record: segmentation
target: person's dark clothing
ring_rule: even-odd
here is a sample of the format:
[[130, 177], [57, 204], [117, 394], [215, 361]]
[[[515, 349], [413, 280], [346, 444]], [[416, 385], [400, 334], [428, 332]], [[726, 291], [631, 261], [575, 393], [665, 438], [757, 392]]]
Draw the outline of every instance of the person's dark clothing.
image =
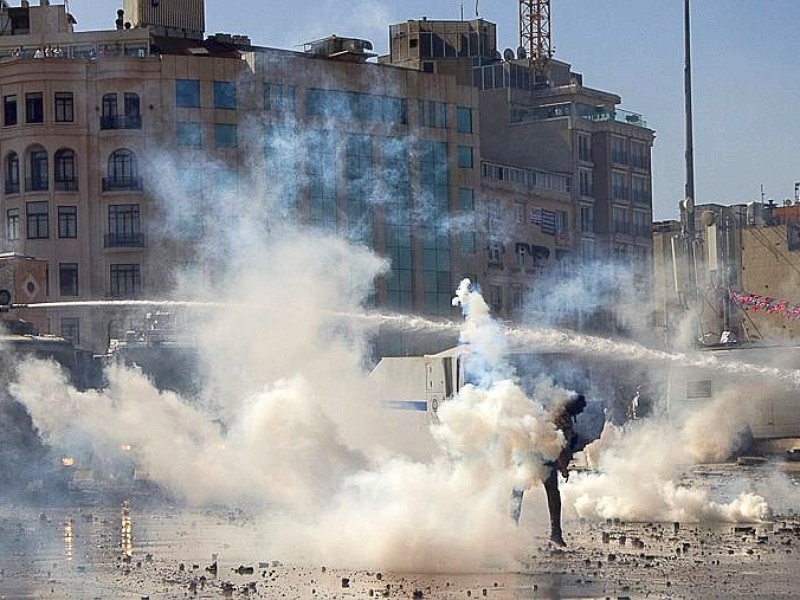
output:
[[[565, 444], [556, 460], [547, 462], [546, 466], [550, 467], [549, 472], [543, 483], [546, 494], [551, 527], [550, 540], [559, 545], [565, 545], [561, 525], [561, 500], [558, 485], [558, 472], [567, 480], [569, 476], [568, 467], [579, 441], [574, 425], [575, 420], [585, 407], [586, 403], [584, 396], [580, 394], [565, 403], [551, 418], [557, 429], [561, 430], [566, 440]], [[522, 502], [524, 491], [516, 487], [512, 492], [512, 498], [511, 517], [518, 522], [521, 511]]]

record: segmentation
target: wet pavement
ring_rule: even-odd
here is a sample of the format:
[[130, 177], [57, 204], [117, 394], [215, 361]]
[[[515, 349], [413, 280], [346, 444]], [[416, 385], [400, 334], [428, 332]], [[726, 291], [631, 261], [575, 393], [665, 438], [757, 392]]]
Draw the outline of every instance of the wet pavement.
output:
[[[490, 598], [497, 599], [586, 598], [796, 598], [800, 583], [800, 519], [790, 507], [766, 524], [703, 524], [569, 520], [565, 525], [568, 547], [559, 549], [546, 542], [539, 504], [530, 508], [538, 517], [529, 519], [531, 550], [515, 569], [486, 569], [479, 573], [419, 574], [343, 569], [317, 564], [292, 563], [268, 554], [265, 534], [257, 520], [244, 511], [227, 509], [196, 510], [163, 504], [146, 492], [136, 491], [102, 499], [82, 496], [55, 506], [30, 507], [8, 504], [0, 506], [0, 598], [274, 598], [309, 599], [381, 598], [438, 599]], [[721, 468], [697, 471], [691, 476], [700, 484], [712, 486], [732, 472]]]

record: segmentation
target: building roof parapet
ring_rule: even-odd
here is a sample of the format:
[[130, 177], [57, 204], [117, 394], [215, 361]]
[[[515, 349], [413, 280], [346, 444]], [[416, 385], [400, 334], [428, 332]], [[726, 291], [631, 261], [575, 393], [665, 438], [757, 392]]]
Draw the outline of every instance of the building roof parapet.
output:
[[522, 104], [514, 104], [511, 109], [510, 116], [510, 123], [529, 123], [561, 118], [576, 118], [594, 122], [609, 122], [618, 123], [642, 129], [649, 129], [646, 121], [641, 114], [621, 109], [616, 107], [603, 104], [594, 106], [580, 102], [568, 101], [554, 103], [529, 106]]

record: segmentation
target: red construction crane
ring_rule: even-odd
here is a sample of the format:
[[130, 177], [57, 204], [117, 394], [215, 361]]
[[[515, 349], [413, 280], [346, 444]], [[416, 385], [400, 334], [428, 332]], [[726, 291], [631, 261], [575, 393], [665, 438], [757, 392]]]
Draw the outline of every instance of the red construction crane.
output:
[[550, 0], [519, 0], [520, 50], [530, 59], [537, 72], [543, 75], [547, 73], [548, 62], [552, 58], [553, 52], [551, 43], [550, 18]]

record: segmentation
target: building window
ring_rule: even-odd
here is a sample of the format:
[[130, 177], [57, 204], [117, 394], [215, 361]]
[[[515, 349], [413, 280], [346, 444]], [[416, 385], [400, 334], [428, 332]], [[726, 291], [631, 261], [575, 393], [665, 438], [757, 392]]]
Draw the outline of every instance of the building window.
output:
[[55, 121], [58, 122], [74, 122], [74, 100], [72, 92], [56, 92], [54, 95]]
[[69, 149], [63, 149], [57, 151], [54, 156], [55, 178], [55, 190], [77, 190], [77, 182], [75, 162], [75, 153]]
[[62, 317], [60, 323], [60, 336], [69, 341], [74, 345], [80, 345], [80, 322], [78, 317]]
[[594, 232], [594, 211], [592, 206], [581, 206], [580, 209], [581, 231], [587, 233]]
[[612, 161], [615, 163], [624, 165], [628, 163], [627, 140], [624, 138], [614, 136], [611, 138], [612, 148]]
[[651, 236], [651, 226], [648, 217], [648, 213], [640, 211], [633, 211], [633, 222], [634, 236], [639, 237], [646, 238]]
[[531, 245], [531, 253], [533, 261], [533, 265], [536, 267], [542, 267], [546, 266], [550, 256], [550, 250], [547, 246]]
[[497, 285], [490, 285], [489, 288], [488, 303], [491, 310], [495, 313], [500, 313], [502, 310], [502, 290], [501, 286]]
[[592, 261], [595, 257], [595, 241], [592, 239], [582, 239], [580, 248], [581, 256], [584, 261]]
[[522, 243], [517, 243], [515, 247], [516, 265], [521, 268], [525, 267], [530, 250], [528, 244]]
[[296, 108], [296, 86], [272, 83], [264, 83], [264, 111], [291, 112], [295, 112]]
[[47, 190], [49, 185], [48, 176], [48, 159], [47, 152], [43, 150], [34, 150], [30, 152], [30, 177], [26, 181], [26, 191], [42, 191]]
[[630, 213], [625, 207], [613, 207], [613, 223], [614, 233], [625, 234], [631, 234], [630, 219]]
[[110, 205], [108, 208], [108, 234], [106, 242], [106, 247], [139, 247], [143, 246], [143, 236], [140, 229], [140, 208], [138, 204], [126, 204], [122, 205]]
[[140, 108], [140, 99], [138, 93], [128, 92], [124, 92], [124, 115], [130, 119], [137, 119], [141, 117]]
[[632, 178], [632, 198], [635, 203], [640, 204], [650, 204], [651, 200], [649, 183], [648, 178], [634, 175]]
[[466, 146], [458, 146], [458, 166], [462, 168], [473, 168], [473, 148]]
[[487, 222], [489, 231], [497, 231], [500, 226], [501, 214], [500, 203], [498, 199], [487, 201], [486, 206]]
[[18, 121], [17, 110], [17, 99], [16, 95], [8, 95], [4, 97], [4, 126], [11, 126], [16, 125]]
[[59, 263], [59, 292], [61, 296], [78, 296], [78, 263]]
[[229, 82], [215, 81], [213, 85], [213, 90], [214, 108], [219, 109], [225, 109], [236, 110], [236, 87], [234, 83]]
[[115, 129], [118, 112], [117, 93], [108, 93], [103, 95], [102, 102], [101, 129]]
[[201, 147], [201, 124], [194, 122], [178, 122], [176, 125], [176, 133], [177, 145], [180, 147], [186, 147], [197, 148]]
[[199, 108], [201, 104], [200, 101], [200, 84], [199, 80], [194, 80], [178, 79], [176, 82], [176, 106], [187, 108]]
[[566, 211], [556, 210], [555, 213], [555, 229], [556, 233], [563, 233], [567, 231], [568, 227], [568, 222], [567, 215]]
[[515, 220], [517, 224], [525, 224], [525, 217], [526, 211], [524, 203], [515, 203]]
[[428, 126], [433, 128], [437, 126], [437, 103], [434, 101], [428, 101]]
[[140, 264], [112, 264], [110, 267], [110, 295], [115, 297], [136, 296], [141, 293]]
[[579, 160], [586, 162], [591, 162], [592, 158], [591, 137], [588, 135], [582, 134], [578, 134], [578, 156]]
[[643, 169], [647, 170], [647, 145], [643, 142], [631, 141], [631, 163], [634, 168]]
[[[458, 188], [458, 211], [465, 213], [473, 213], [475, 210], [475, 191], [471, 188]], [[477, 237], [475, 234], [474, 227], [467, 227], [470, 231], [462, 231], [459, 235], [461, 246], [461, 252], [464, 254], [474, 254], [477, 250]], [[473, 216], [470, 214], [469, 218], [471, 224]]]
[[26, 123], [44, 123], [43, 93], [39, 92], [34, 92], [25, 94], [26, 106]]
[[18, 208], [7, 209], [7, 229], [6, 233], [8, 241], [15, 241], [19, 239], [20, 235], [20, 214]]
[[15, 152], [11, 152], [8, 156], [6, 160], [5, 187], [5, 193], [10, 194], [19, 193], [20, 189], [19, 168], [19, 157]]
[[28, 202], [26, 206], [27, 228], [27, 239], [43, 239], [49, 237], [49, 220], [48, 203], [43, 201], [38, 202]]
[[59, 238], [77, 238], [77, 206], [58, 206], [58, 234]]
[[591, 170], [587, 169], [581, 169], [579, 172], [579, 177], [580, 195], [585, 196], [593, 196], [593, 174]]
[[462, 254], [475, 254], [477, 246], [476, 239], [476, 233], [473, 231], [467, 231], [465, 232], [460, 232], [459, 238], [460, 240], [460, 248]]
[[474, 201], [474, 190], [470, 188], [459, 188], [458, 193], [458, 200], [459, 204], [458, 207], [460, 211], [474, 211], [475, 206]]
[[237, 169], [232, 169], [218, 168], [214, 174], [214, 193], [220, 196], [224, 195], [233, 198], [238, 197], [239, 191], [239, 175]]
[[488, 256], [488, 260], [489, 264], [496, 265], [502, 265], [502, 259], [503, 247], [502, 243], [495, 241], [489, 241], [487, 248]]
[[123, 97], [124, 107], [124, 114], [120, 115], [118, 111], [117, 93], [108, 93], [103, 96], [102, 103], [101, 129], [105, 130], [114, 129], [141, 129], [141, 124], [140, 103], [138, 94], [126, 92]]
[[510, 301], [512, 310], [518, 311], [524, 309], [524, 299], [523, 288], [521, 284], [510, 284]]
[[407, 101], [402, 98], [362, 93], [310, 88], [306, 94], [306, 112], [308, 116], [333, 117], [354, 120], [400, 124], [407, 124]]
[[612, 196], [614, 200], [628, 200], [628, 190], [626, 174], [618, 172], [612, 172]]
[[118, 149], [111, 154], [108, 161], [108, 176], [103, 179], [103, 191], [141, 189], [141, 182], [138, 176], [138, 168], [135, 154], [131, 151], [127, 149]]
[[466, 133], [468, 134], [473, 133], [472, 116], [472, 109], [467, 107], [457, 107], [457, 131], [460, 133]]
[[219, 123], [215, 123], [214, 128], [215, 145], [220, 148], [235, 148], [237, 145], [237, 127], [235, 124]]

